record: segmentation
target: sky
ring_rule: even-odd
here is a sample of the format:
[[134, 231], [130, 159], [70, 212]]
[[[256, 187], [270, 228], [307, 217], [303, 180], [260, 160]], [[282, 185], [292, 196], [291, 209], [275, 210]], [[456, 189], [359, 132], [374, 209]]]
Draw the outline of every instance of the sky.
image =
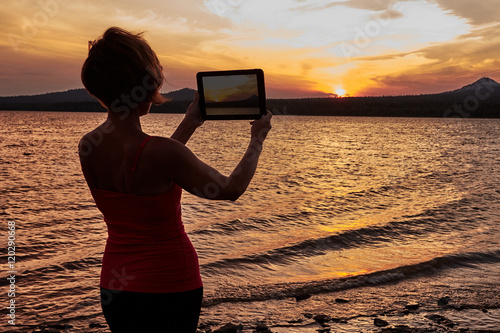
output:
[[162, 92], [168, 92], [186, 87], [196, 88], [195, 75], [199, 71], [262, 68], [265, 74], [267, 96], [273, 98], [319, 97], [332, 95], [373, 96], [435, 93], [456, 89], [484, 77], [500, 81], [500, 8], [498, 0], [332, 0], [140, 0], [3, 0], [0, 5], [0, 96], [35, 94], [81, 88], [80, 71], [88, 51], [88, 42], [97, 38], [110, 26], [118, 26], [133, 32], [145, 32], [145, 37], [156, 52], [164, 68], [166, 79]]

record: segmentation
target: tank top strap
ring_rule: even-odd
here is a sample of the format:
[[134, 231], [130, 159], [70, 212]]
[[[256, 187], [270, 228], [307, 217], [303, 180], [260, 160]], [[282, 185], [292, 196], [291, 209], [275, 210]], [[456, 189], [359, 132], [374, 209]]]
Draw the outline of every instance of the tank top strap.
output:
[[131, 169], [132, 173], [132, 178], [137, 168], [138, 162], [141, 154], [145, 146], [150, 139], [152, 139], [152, 136], [148, 136], [141, 144], [137, 152]]

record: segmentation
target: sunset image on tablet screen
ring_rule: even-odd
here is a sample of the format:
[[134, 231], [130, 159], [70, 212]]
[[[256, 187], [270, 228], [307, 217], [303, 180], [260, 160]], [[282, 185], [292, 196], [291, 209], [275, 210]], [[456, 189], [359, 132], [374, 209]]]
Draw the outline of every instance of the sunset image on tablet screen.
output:
[[207, 113], [214, 115], [220, 115], [233, 113], [246, 114], [255, 114], [260, 112], [259, 105], [257, 75], [226, 75], [224, 76], [208, 76], [203, 78], [204, 96], [206, 105]]
[[208, 103], [220, 102], [241, 101], [258, 95], [257, 80], [256, 75], [229, 75], [225, 76], [220, 76], [204, 77], [203, 80], [205, 92], [205, 101]]

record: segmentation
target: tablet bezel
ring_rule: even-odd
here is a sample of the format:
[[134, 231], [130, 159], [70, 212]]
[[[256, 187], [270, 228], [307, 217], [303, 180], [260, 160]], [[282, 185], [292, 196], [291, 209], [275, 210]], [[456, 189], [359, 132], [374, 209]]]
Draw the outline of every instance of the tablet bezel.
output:
[[[242, 70], [232, 70], [212, 71], [198, 72], [196, 76], [199, 95], [200, 95], [200, 99], [199, 103], [202, 116], [204, 120], [226, 120], [249, 119], [258, 119], [267, 113], [264, 77], [264, 72], [260, 69], [246, 69]], [[257, 79], [257, 85], [259, 101], [259, 114], [238, 114], [216, 115], [207, 115], [205, 103], [205, 98], [203, 82], [203, 77], [216, 76], [231, 76], [234, 75], [256, 75]]]

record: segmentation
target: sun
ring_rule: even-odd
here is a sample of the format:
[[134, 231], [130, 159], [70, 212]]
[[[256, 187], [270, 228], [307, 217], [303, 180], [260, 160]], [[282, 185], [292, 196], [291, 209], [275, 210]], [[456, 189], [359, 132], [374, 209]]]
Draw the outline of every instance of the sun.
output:
[[341, 87], [337, 87], [335, 90], [335, 94], [339, 96], [337, 97], [342, 97], [346, 95], [347, 91]]

